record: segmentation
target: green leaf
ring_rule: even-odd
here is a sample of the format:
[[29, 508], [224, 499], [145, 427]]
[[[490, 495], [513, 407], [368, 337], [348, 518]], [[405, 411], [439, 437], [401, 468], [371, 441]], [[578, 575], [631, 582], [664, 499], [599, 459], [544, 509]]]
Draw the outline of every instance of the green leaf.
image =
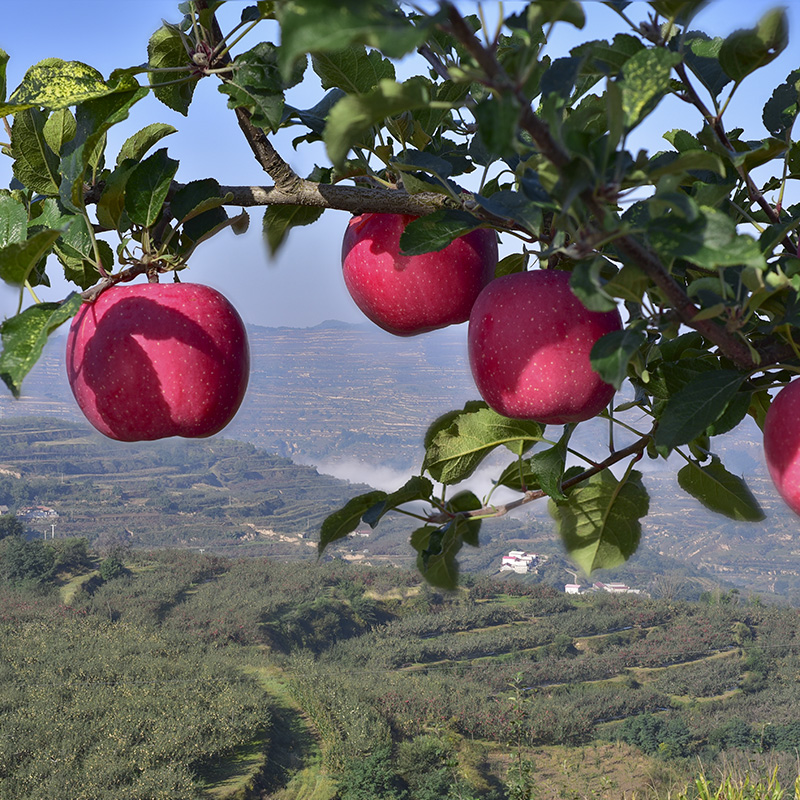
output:
[[126, 159], [132, 159], [138, 162], [142, 159], [147, 151], [163, 138], [177, 132], [176, 128], [168, 124], [162, 123], [152, 123], [131, 136], [123, 143], [116, 160], [117, 167]]
[[53, 112], [48, 118], [44, 125], [43, 132], [47, 144], [56, 155], [60, 154], [65, 144], [75, 137], [77, 130], [77, 126], [75, 118], [69, 109], [64, 108]]
[[601, 271], [610, 266], [609, 262], [600, 256], [590, 260], [584, 259], [575, 264], [570, 275], [570, 286], [573, 292], [587, 309], [594, 311], [605, 312], [614, 310], [618, 307], [616, 300], [605, 291], [605, 282], [601, 275]]
[[292, 228], [309, 225], [317, 221], [325, 209], [314, 207], [276, 204], [267, 206], [264, 213], [263, 222], [263, 233], [269, 249], [270, 255], [274, 257], [287, 238], [289, 232]]
[[[478, 536], [480, 528], [480, 520], [467, 519], [457, 516], [453, 521], [441, 527], [426, 526], [415, 531], [411, 537], [411, 544], [418, 552], [417, 565], [420, 572], [429, 584], [450, 591], [458, 587], [459, 564], [456, 557], [464, 542], [473, 546], [478, 546]], [[479, 509], [481, 505], [477, 497], [471, 492], [460, 492], [447, 505], [448, 512], [455, 513]]]
[[629, 59], [623, 67], [621, 80], [623, 109], [626, 129], [632, 129], [654, 108], [656, 101], [669, 89], [671, 69], [681, 60], [680, 55], [664, 48], [653, 48], [640, 51]]
[[81, 296], [72, 293], [63, 303], [42, 303], [29, 307], [16, 316], [5, 320], [0, 326], [3, 350], [0, 354], [0, 376], [15, 397], [19, 398], [21, 382], [39, 358], [49, 335], [58, 327], [76, 314], [82, 303]]
[[531, 463], [531, 459], [519, 459], [507, 466], [503, 471], [497, 481], [498, 484], [519, 492], [523, 492], [531, 490], [536, 490], [540, 488], [538, 476]]
[[175, 70], [164, 72], [149, 72], [149, 80], [154, 94], [162, 103], [185, 116], [191, 103], [198, 77], [185, 68], [195, 67], [184, 45], [184, 37], [175, 27], [164, 25], [153, 34], [148, 43], [148, 63], [151, 68], [163, 70]]
[[709, 0], [651, 0], [650, 4], [657, 13], [682, 25], [686, 25], [699, 10], [704, 6], [708, 4]]
[[430, 480], [421, 476], [414, 476], [408, 480], [405, 485], [377, 503], [362, 515], [363, 521], [374, 529], [382, 517], [390, 511], [404, 504], [417, 501], [429, 501], [433, 493], [433, 485]]
[[501, 190], [488, 197], [476, 194], [474, 198], [480, 207], [497, 217], [511, 220], [517, 223], [532, 233], [540, 230], [542, 219], [542, 206], [537, 202], [530, 200], [524, 193], [508, 190]]
[[284, 110], [284, 90], [299, 82], [302, 78], [305, 62], [300, 62], [295, 68], [294, 73], [285, 81], [278, 67], [278, 51], [272, 43], [262, 42], [249, 51], [238, 56], [235, 61], [235, 69], [231, 76], [219, 87], [219, 91], [229, 96], [228, 108], [245, 107], [250, 113], [253, 124], [265, 130], [276, 132], [282, 121]]
[[220, 189], [217, 179], [209, 178], [189, 182], [176, 191], [170, 201], [170, 208], [172, 215], [180, 224], [221, 206], [225, 201]]
[[[123, 75], [115, 92], [104, 97], [88, 101], [78, 106], [76, 110], [77, 133], [64, 149], [59, 167], [62, 177], [60, 188], [60, 197], [65, 206], [76, 213], [82, 213], [84, 206], [84, 194], [83, 185], [87, 177], [87, 167], [96, 172], [98, 163], [105, 146], [107, 131], [115, 125], [127, 119], [132, 106], [147, 94], [147, 90]], [[93, 182], [96, 176], [90, 173], [88, 180]]]
[[387, 497], [387, 493], [375, 490], [355, 497], [348, 501], [344, 507], [328, 516], [322, 523], [318, 551], [320, 555], [329, 544], [343, 538], [356, 529], [360, 522], [363, 514], [373, 506]]
[[604, 470], [570, 492], [567, 501], [557, 503], [551, 500], [548, 506], [569, 555], [587, 575], [598, 569], [613, 568], [625, 562], [637, 549], [641, 535], [640, 519], [649, 513], [649, 497], [638, 472], [634, 470], [619, 482], [609, 470]]
[[575, 427], [573, 424], [568, 424], [557, 444], [552, 447], [534, 454], [529, 460], [531, 470], [537, 477], [537, 481], [542, 490], [551, 498], [558, 501], [566, 500], [561, 485], [565, 469], [567, 450], [568, 444]]
[[58, 230], [44, 230], [36, 233], [23, 241], [9, 243], [0, 249], [0, 278], [8, 283], [19, 286], [23, 285], [39, 262], [43, 258], [50, 252], [55, 242], [62, 233]]
[[536, 28], [560, 21], [565, 21], [579, 29], [583, 28], [586, 21], [584, 12], [581, 4], [575, 0], [545, 0], [528, 5], [527, 16], [528, 28], [532, 30]]
[[60, 179], [58, 157], [48, 145], [44, 133], [44, 128], [46, 121], [44, 114], [37, 108], [31, 108], [15, 114], [11, 135], [11, 151], [14, 159], [13, 172], [16, 178], [29, 189], [37, 193], [48, 195], [58, 195]]
[[440, 250], [448, 246], [455, 239], [481, 226], [482, 222], [466, 211], [446, 209], [439, 209], [431, 214], [422, 216], [408, 223], [400, 237], [400, 248], [403, 255], [412, 256]]
[[22, 242], [27, 238], [28, 213], [24, 204], [8, 194], [0, 194], [0, 249], [9, 244]]
[[484, 146], [488, 152], [501, 158], [513, 156], [516, 151], [515, 144], [517, 136], [520, 111], [520, 105], [513, 96], [505, 95], [499, 97], [490, 96], [471, 109], [478, 123], [478, 134]]
[[691, 32], [685, 42], [688, 46], [684, 52], [684, 62], [710, 93], [714, 97], [718, 97], [723, 88], [732, 80], [723, 69], [719, 61], [719, 55], [723, 42], [721, 37], [710, 39], [707, 35], [697, 32]]
[[709, 427], [706, 432], [710, 436], [716, 436], [729, 432], [738, 426], [747, 414], [750, 407], [751, 399], [751, 392], [743, 391], [739, 391], [728, 404], [722, 415], [713, 423]]
[[429, 472], [434, 479], [446, 484], [455, 484], [470, 476], [487, 455], [498, 446], [503, 445], [521, 451], [542, 439], [543, 427], [532, 421], [514, 420], [502, 416], [487, 407], [471, 408], [443, 420], [435, 422], [433, 426], [440, 426], [430, 440], [426, 436], [426, 453], [423, 463], [423, 470]]
[[719, 61], [726, 74], [737, 83], [759, 68], [771, 62], [784, 50], [788, 43], [788, 22], [785, 9], [780, 7], [771, 10], [764, 14], [755, 28], [735, 31], [726, 38], [719, 51]]
[[737, 232], [734, 221], [725, 214], [704, 206], [699, 216], [692, 223], [677, 215], [661, 216], [652, 221], [648, 227], [650, 242], [663, 258], [682, 258], [698, 266], [713, 269], [723, 266], [752, 266], [762, 270], [766, 268], [766, 263], [757, 241], [751, 237]]
[[430, 100], [430, 89], [427, 80], [419, 78], [413, 78], [401, 84], [384, 78], [371, 92], [364, 95], [349, 95], [344, 97], [330, 109], [323, 137], [330, 158], [335, 166], [341, 167], [351, 147], [359, 143], [374, 125], [385, 119], [416, 108], [426, 108]]
[[9, 99], [10, 103], [23, 107], [41, 107], [49, 109], [60, 109], [106, 95], [116, 90], [113, 86], [108, 86], [98, 71], [89, 65], [75, 61], [66, 61], [56, 58], [48, 58], [31, 67], [26, 73], [20, 86], [14, 91]]
[[352, 45], [365, 45], [380, 51], [389, 58], [399, 58], [421, 45], [427, 37], [430, 29], [443, 17], [443, 11], [429, 17], [418, 18], [415, 25], [390, 0], [375, 0], [365, 3], [360, 0], [287, 0], [278, 5], [277, 12], [281, 27], [281, 41], [280, 62], [282, 74], [288, 75], [295, 61], [307, 53], [319, 53], [327, 51], [340, 51]]
[[134, 223], [147, 227], [152, 226], [158, 219], [170, 188], [171, 183], [177, 170], [179, 162], [168, 157], [166, 149], [161, 149], [139, 164], [132, 172], [126, 184], [126, 193], [125, 208], [130, 218]]
[[603, 381], [612, 385], [617, 391], [626, 377], [628, 364], [631, 358], [646, 341], [645, 333], [635, 328], [631, 327], [626, 329], [611, 332], [601, 337], [592, 348], [590, 358], [592, 369], [599, 374]]
[[523, 272], [527, 270], [528, 261], [528, 257], [527, 253], [512, 253], [499, 260], [495, 272], [495, 278], [519, 272]]
[[[452, 497], [445, 505], [447, 512], [456, 514], [482, 509], [482, 504], [477, 496], [472, 491], [461, 491]], [[457, 520], [460, 527], [459, 532], [464, 542], [473, 547], [479, 547], [479, 536], [482, 520], [478, 518], [465, 517]]]
[[127, 181], [132, 173], [138, 166], [138, 162], [132, 159], [126, 159], [118, 165], [116, 169], [106, 178], [104, 188], [96, 207], [96, 213], [98, 221], [101, 225], [109, 229], [124, 230], [130, 226], [125, 211], [126, 194], [125, 193]]
[[746, 483], [740, 478], [727, 471], [717, 456], [712, 456], [711, 463], [704, 466], [694, 461], [690, 462], [678, 472], [678, 482], [682, 489], [697, 499], [704, 506], [710, 510], [735, 520], [757, 522], [765, 519], [765, 515]]
[[670, 448], [687, 443], [701, 434], [720, 417], [741, 386], [745, 376], [732, 370], [715, 370], [700, 375], [669, 398], [659, 419], [654, 439], [656, 446]]
[[[55, 244], [55, 253], [65, 270], [65, 277], [79, 286], [83, 290], [87, 289], [95, 284], [100, 278], [100, 274], [94, 262], [94, 252], [93, 241], [88, 231], [85, 218], [78, 215], [66, 218], [70, 225]], [[109, 245], [105, 242], [98, 240], [97, 244], [100, 251], [103, 264], [107, 271], [112, 271], [114, 260], [113, 253]]]
[[800, 69], [795, 69], [787, 78], [785, 82], [777, 87], [770, 98], [764, 106], [762, 118], [764, 125], [771, 134], [778, 138], [783, 138], [787, 132], [791, 130], [800, 111]]
[[235, 217], [229, 218], [225, 210], [215, 203], [212, 208], [193, 217], [184, 223], [178, 251], [183, 260], [187, 260], [199, 244], [209, 239], [226, 228], [230, 228], [236, 236], [248, 231], [249, 225], [249, 214], [244, 210]]
[[800, 141], [798, 141], [793, 143], [787, 153], [786, 160], [790, 176], [794, 178], [800, 178]]
[[376, 50], [367, 51], [364, 46], [352, 46], [341, 50], [318, 53], [312, 57], [312, 65], [315, 73], [320, 77], [323, 89], [339, 88], [350, 94], [365, 94], [378, 85], [379, 81], [383, 79], [395, 80], [395, 71], [393, 63], [385, 58]]
[[[654, 366], [650, 371], [650, 381], [647, 388], [655, 397], [666, 400], [679, 391], [700, 375], [717, 370], [720, 366], [715, 358], [693, 358], [688, 357], [673, 361], [667, 360]], [[663, 350], [669, 349], [662, 345], [662, 352], [665, 358], [669, 358]], [[679, 340], [684, 338], [678, 336]]]

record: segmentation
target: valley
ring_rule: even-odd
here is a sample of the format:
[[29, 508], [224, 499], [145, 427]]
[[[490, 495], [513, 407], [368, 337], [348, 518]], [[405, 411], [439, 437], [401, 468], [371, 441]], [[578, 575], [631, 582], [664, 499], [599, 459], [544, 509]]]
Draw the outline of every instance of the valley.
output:
[[[70, 394], [62, 364], [64, 339], [57, 336], [24, 384], [22, 401], [0, 395], [0, 425], [16, 425], [33, 418], [48, 421], [40, 443], [35, 421], [17, 451], [5, 444], [0, 451], [0, 468], [23, 471], [28, 481], [56, 479], [48, 495], [30, 494], [30, 503], [80, 485], [85, 497], [59, 519], [58, 535], [121, 535], [140, 545], [214, 546], [227, 552], [234, 547], [284, 558], [314, 558], [317, 528], [326, 515], [368, 485], [393, 490], [420, 466], [425, 429], [433, 418], [476, 397], [465, 355], [464, 329], [459, 327], [401, 340], [371, 326], [331, 322], [307, 329], [250, 327], [253, 369], [249, 390], [239, 414], [222, 434], [209, 440], [167, 440], [159, 444], [125, 445], [102, 439], [86, 426]], [[752, 425], [714, 439], [715, 448], [731, 471], [744, 476], [766, 513], [765, 522], [735, 522], [709, 512], [680, 488], [664, 461], [641, 462], [652, 508], [643, 523], [642, 547], [625, 568], [598, 578], [642, 581], [643, 571], [651, 581], [659, 570], [705, 576], [702, 591], [717, 583], [771, 596], [780, 603], [800, 600], [800, 542], [797, 518], [776, 497], [762, 461], [758, 430]], [[504, 553], [515, 548], [550, 554], [559, 573], [539, 577], [557, 585], [571, 580], [544, 503], [534, 503], [511, 517], [484, 524], [481, 548], [462, 551], [464, 569], [495, 572]], [[330, 549], [332, 555], [366, 563], [413, 564], [408, 524], [390, 515], [364, 541], [347, 540]], [[577, 439], [589, 449], [606, 434], [587, 424]], [[477, 476], [479, 494], [489, 489], [488, 471]], [[241, 460], [231, 472], [231, 460]]]

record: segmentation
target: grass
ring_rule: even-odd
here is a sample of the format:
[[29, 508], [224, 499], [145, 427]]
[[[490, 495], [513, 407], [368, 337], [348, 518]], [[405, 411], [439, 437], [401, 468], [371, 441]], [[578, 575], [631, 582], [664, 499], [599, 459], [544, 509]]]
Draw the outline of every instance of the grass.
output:
[[66, 580], [64, 584], [59, 587], [60, 600], [65, 605], [70, 605], [81, 587], [93, 577], [99, 574], [95, 569], [93, 571], [72, 576]]

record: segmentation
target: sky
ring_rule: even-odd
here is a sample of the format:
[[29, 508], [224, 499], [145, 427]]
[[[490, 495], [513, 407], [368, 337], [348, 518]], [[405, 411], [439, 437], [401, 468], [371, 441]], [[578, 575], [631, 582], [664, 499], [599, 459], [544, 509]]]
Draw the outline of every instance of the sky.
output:
[[[271, 261], [261, 237], [261, 209], [251, 209], [251, 227], [244, 236], [223, 233], [198, 248], [181, 279], [209, 284], [225, 293], [248, 323], [265, 326], [309, 327], [330, 319], [362, 323], [363, 318], [344, 288], [340, 265], [341, 239], [349, 217], [348, 213], [328, 210], [315, 225], [294, 230], [279, 257]], [[28, 67], [49, 56], [86, 62], [107, 76], [114, 68], [145, 63], [147, 41], [163, 20], [178, 22], [177, 0], [72, 0], [38, 0], [34, 3], [4, 3], [0, 46], [9, 53], [8, 92], [18, 85]], [[272, 184], [254, 159], [214, 78], [199, 83], [188, 117], [184, 117], [149, 97], [134, 106], [129, 121], [115, 127], [109, 137], [108, 157], [112, 162], [120, 145], [130, 135], [151, 122], [166, 122], [179, 130], [161, 142], [180, 163], [177, 180], [183, 182], [212, 176], [225, 185]], [[760, 113], [769, 92], [800, 64], [800, 0], [787, 1], [793, 42], [778, 60], [745, 83], [726, 114], [727, 126], [742, 125], [750, 138], [765, 136]], [[752, 27], [763, 13], [779, 4], [770, 0], [711, 0], [692, 26], [723, 37], [738, 28]], [[589, 22], [582, 32], [562, 25], [565, 36], [554, 39], [549, 50], [555, 57], [582, 41], [608, 37], [621, 28], [621, 19], [598, 2], [586, 3]], [[655, 113], [632, 145], [655, 151], [669, 146], [659, 137], [663, 131], [679, 126], [695, 132], [699, 127], [698, 117], [677, 101], [675, 105]], [[294, 132], [277, 136], [277, 148], [301, 176], [318, 163], [327, 163], [319, 146], [306, 156], [290, 148]], [[309, 79], [295, 91], [297, 105], [308, 108], [322, 93], [309, 68]], [[48, 270], [54, 286], [39, 290], [41, 300], [61, 300], [69, 286], [58, 278], [59, 265], [54, 262]], [[0, 284], [0, 320], [15, 313], [19, 295]], [[232, 0], [219, 12], [223, 30], [232, 27], [246, 3]], [[240, 53], [265, 38], [274, 40], [274, 32], [265, 26], [236, 48]], [[11, 177], [10, 159], [0, 155], [0, 186], [6, 187]], [[633, 19], [642, 19], [647, 5], [637, 1], [628, 10]], [[508, 14], [524, 3], [506, 0], [504, 10]], [[463, 9], [471, 14], [478, 4], [464, 0]], [[489, 15], [499, 4], [487, 1], [483, 6]]]

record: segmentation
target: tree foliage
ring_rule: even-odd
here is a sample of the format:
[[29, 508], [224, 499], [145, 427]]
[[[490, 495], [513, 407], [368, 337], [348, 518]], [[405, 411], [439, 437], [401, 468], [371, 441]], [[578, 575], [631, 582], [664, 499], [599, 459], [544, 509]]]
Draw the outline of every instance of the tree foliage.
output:
[[[680, 454], [679, 486], [709, 508], [738, 520], [760, 520], [763, 513], [742, 479], [728, 471], [714, 452], [714, 437], [734, 429], [748, 416], [762, 426], [773, 388], [791, 379], [800, 360], [794, 336], [800, 306], [799, 205], [789, 201], [800, 177], [800, 142], [795, 137], [800, 70], [763, 92], [762, 119], [768, 135], [758, 138], [726, 124], [730, 99], [789, 45], [785, 11], [769, 10], [754, 28], [715, 38], [691, 27], [697, 0], [653, 1], [640, 19], [625, 2], [606, 2], [619, 17], [619, 32], [606, 41], [591, 38], [563, 53], [550, 49], [553, 29], [585, 27], [581, 2], [533, 2], [510, 13], [494, 28], [445, 1], [426, 14], [392, 1], [283, 0], [244, 7], [239, 25], [222, 32], [214, 12], [222, 3], [191, 0], [180, 5], [182, 20], [164, 23], [149, 40], [147, 65], [116, 70], [106, 79], [86, 63], [48, 59], [30, 67], [19, 87], [0, 99], [15, 179], [0, 195], [0, 279], [21, 290], [48, 284], [48, 270], [62, 269], [76, 291], [61, 302], [36, 302], [1, 324], [0, 375], [15, 396], [51, 332], [70, 318], [81, 304], [119, 282], [183, 269], [196, 246], [223, 228], [245, 229], [247, 216], [226, 209], [263, 205], [265, 238], [274, 253], [295, 226], [312, 224], [326, 208], [414, 214], [400, 244], [406, 254], [432, 251], [476, 227], [492, 227], [516, 251], [500, 263], [500, 274], [532, 267], [568, 270], [573, 291], [593, 311], [625, 307], [625, 328], [599, 340], [592, 353], [593, 368], [619, 391], [614, 405], [600, 415], [615, 432], [608, 449], [578, 454], [584, 467], [567, 467], [570, 433], [500, 417], [479, 401], [440, 417], [428, 430], [420, 474], [394, 493], [372, 492], [352, 500], [323, 524], [320, 549], [396, 509], [420, 520], [410, 539], [426, 579], [448, 589], [458, 581], [458, 552], [478, 544], [481, 520], [547, 496], [559, 532], [575, 560], [586, 570], [618, 564], [636, 550], [649, 502], [634, 462]], [[150, 90], [168, 107], [188, 115], [198, 80], [217, 80], [255, 157], [274, 184], [258, 188], [220, 185], [221, 175], [180, 182], [179, 164], [162, 141], [174, 129], [156, 122], [130, 135], [117, 154], [106, 153], [106, 136]], [[520, 493], [517, 500], [497, 505], [468, 491], [443, 492], [467, 479], [491, 452], [509, 458], [496, 483]], [[303, 179], [274, 148], [271, 136], [284, 128], [294, 132], [297, 149], [322, 142], [328, 159]], [[682, 111], [683, 127], [666, 131], [662, 150], [633, 149], [639, 127], [662, 102]], [[325, 93], [309, 108], [295, 108], [286, 94], [313, 71]], [[409, 55], [417, 73], [401, 80], [394, 64]]]

